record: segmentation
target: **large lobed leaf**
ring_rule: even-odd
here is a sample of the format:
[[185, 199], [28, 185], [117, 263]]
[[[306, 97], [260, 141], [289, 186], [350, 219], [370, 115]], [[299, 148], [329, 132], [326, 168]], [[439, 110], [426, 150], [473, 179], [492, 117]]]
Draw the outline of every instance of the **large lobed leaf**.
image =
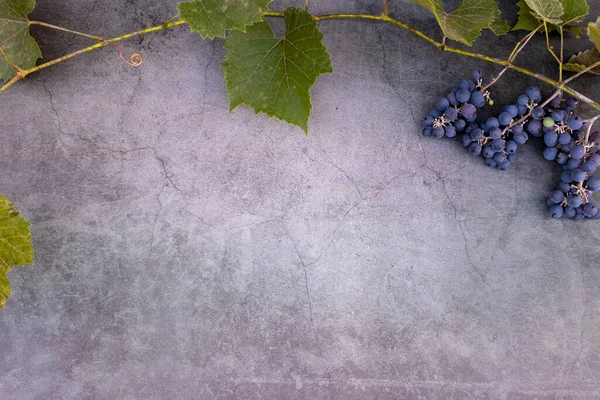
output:
[[0, 194], [0, 309], [2, 309], [6, 301], [12, 292], [10, 286], [7, 274], [16, 266], [21, 266], [25, 264], [33, 264], [33, 255], [34, 251], [30, 241], [31, 235], [29, 228], [31, 224], [14, 210], [13, 204]]
[[[569, 71], [575, 72], [579, 72], [584, 70], [588, 67], [600, 61], [600, 52], [596, 49], [592, 49], [583, 51], [571, 57], [568, 62], [563, 65], [563, 69]], [[596, 67], [587, 72], [600, 75], [600, 67]]]
[[450, 13], [446, 12], [443, 7], [442, 0], [409, 0], [414, 3], [428, 9], [435, 17], [445, 36], [451, 39], [465, 44], [471, 46], [483, 29], [491, 29], [498, 34], [506, 33], [507, 29], [507, 24], [500, 21], [500, 13], [496, 0], [463, 0], [459, 7]]
[[[35, 0], [0, 0], [0, 44], [15, 65], [23, 69], [28, 69], [35, 66], [38, 58], [42, 57], [41, 52], [36, 42], [29, 34], [29, 22], [27, 15], [32, 12], [35, 6]], [[0, 80], [8, 81], [13, 78], [16, 74], [15, 70], [4, 57], [0, 53]]]
[[590, 39], [594, 44], [599, 51], [600, 51], [600, 16], [596, 21], [595, 23], [589, 23], [588, 26], [588, 36]]
[[204, 38], [225, 37], [227, 31], [235, 29], [245, 32], [247, 26], [260, 21], [267, 10], [267, 7], [271, 0], [194, 0], [178, 4], [179, 16], [189, 24], [191, 30], [197, 32]]
[[242, 103], [250, 106], [257, 112], [263, 112], [270, 116], [274, 116], [300, 127], [307, 133], [309, 116], [311, 110], [310, 89], [319, 75], [332, 72], [331, 60], [322, 41], [323, 36], [317, 27], [314, 18], [306, 11], [296, 8], [288, 8], [284, 14], [286, 29], [284, 37], [276, 37], [268, 24], [263, 21], [248, 27], [246, 32], [235, 31], [230, 34], [225, 45], [227, 52], [224, 62], [226, 85], [230, 101], [230, 112]]
[[513, 30], [525, 30], [532, 31], [537, 28], [540, 23], [545, 21], [549, 31], [555, 30], [562, 26], [566, 30], [573, 32], [578, 36], [579, 28], [570, 24], [580, 22], [589, 13], [589, 6], [586, 0], [519, 0], [517, 4], [519, 6], [518, 21]]

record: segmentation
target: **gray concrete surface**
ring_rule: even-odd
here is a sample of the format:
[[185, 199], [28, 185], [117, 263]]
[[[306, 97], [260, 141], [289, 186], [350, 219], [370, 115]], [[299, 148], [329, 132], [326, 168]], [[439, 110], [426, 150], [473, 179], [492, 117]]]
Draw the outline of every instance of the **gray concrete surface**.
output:
[[[7, 399], [600, 399], [600, 275], [599, 258], [600, 224], [549, 220], [544, 198], [558, 180], [558, 169], [542, 159], [539, 144], [525, 147], [510, 172], [492, 170], [463, 150], [457, 142], [421, 139], [419, 124], [436, 99], [477, 66], [488, 76], [500, 70], [493, 65], [440, 52], [406, 32], [381, 24], [357, 21], [331, 21], [321, 24], [336, 73], [321, 77], [312, 91], [314, 108], [308, 139], [301, 130], [240, 107], [230, 116], [221, 67], [223, 40], [205, 41], [182, 27], [126, 42], [126, 54], [140, 51], [146, 60], [141, 68], [130, 68], [119, 60], [117, 48], [105, 48], [35, 74], [0, 97], [2, 154], [0, 188], [33, 224], [36, 264], [10, 273], [14, 294], [0, 314], [0, 398]], [[177, 1], [39, 0], [34, 18], [109, 37], [161, 22], [174, 15]], [[88, 41], [57, 32], [34, 28], [47, 60], [84, 46]], [[380, 12], [379, 1], [313, 1], [313, 12]], [[392, 12], [434, 34], [433, 18], [405, 0], [392, 2]], [[534, 80], [512, 72], [495, 90], [498, 99], [513, 99]], [[498, 41], [487, 32], [475, 49], [507, 55], [519, 36], [512, 34]], [[555, 75], [550, 56], [540, 47], [519, 57], [522, 65], [547, 64], [542, 70]], [[577, 85], [599, 100], [599, 78], [585, 78]], [[272, 10], [304, 1], [273, 2]], [[515, 4], [505, 4], [506, 15], [515, 17]]]

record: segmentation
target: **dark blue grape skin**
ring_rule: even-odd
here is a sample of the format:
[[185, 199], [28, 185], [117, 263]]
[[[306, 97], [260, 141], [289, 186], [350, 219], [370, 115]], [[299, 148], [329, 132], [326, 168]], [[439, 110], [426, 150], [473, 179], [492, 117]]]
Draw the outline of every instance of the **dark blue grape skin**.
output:
[[496, 161], [499, 165], [507, 160], [507, 157], [505, 153], [503, 152], [497, 152], [494, 156], [494, 161]]
[[527, 123], [526, 128], [527, 132], [532, 135], [536, 137], [540, 137], [543, 135], [542, 132], [542, 126], [541, 121], [537, 120], [531, 120]]
[[461, 142], [464, 147], [469, 147], [473, 141], [470, 135], [468, 134], [463, 134], [461, 137]]
[[569, 158], [567, 153], [561, 152], [559, 152], [556, 158], [556, 160], [560, 165], [564, 165], [568, 162]]
[[500, 139], [497, 139], [493, 141], [491, 146], [494, 151], [497, 152], [504, 150], [506, 143], [504, 140]]
[[468, 90], [470, 86], [470, 81], [466, 80], [461, 80], [457, 85], [457, 89], [460, 90]]
[[492, 149], [490, 145], [483, 146], [482, 153], [485, 158], [492, 158], [495, 154], [496, 152]]
[[508, 140], [506, 143], [505, 147], [505, 151], [509, 154], [512, 154], [516, 153], [518, 147], [517, 143], [512, 140]]
[[477, 156], [481, 154], [482, 148], [481, 144], [476, 142], [474, 143], [472, 143], [469, 147], [469, 153], [472, 155]]
[[576, 182], [584, 182], [587, 174], [582, 170], [580, 169], [576, 169], [570, 172], [572, 172], [572, 180]]
[[539, 120], [543, 119], [545, 117], [545, 113], [546, 114], [544, 109], [539, 107], [537, 107], [533, 109], [531, 115], [534, 119]]
[[490, 130], [494, 128], [499, 128], [500, 124], [497, 118], [493, 117], [491, 117], [487, 119], [485, 123], [486, 127]]
[[583, 146], [577, 145], [571, 149], [570, 154], [572, 158], [578, 160], [582, 159], [585, 155], [585, 149]]
[[574, 170], [582, 166], [582, 162], [583, 161], [570, 158], [567, 163], [563, 169], [568, 170]]
[[600, 154], [596, 153], [594, 154], [592, 154], [588, 159], [588, 161], [593, 162], [598, 167], [600, 167]]
[[466, 123], [463, 119], [459, 119], [455, 121], [454, 124], [453, 124], [457, 131], [463, 131], [465, 128], [467, 124]]
[[451, 125], [450, 125], [446, 127], [445, 127], [444, 131], [446, 137], [451, 138], [455, 137], [457, 133], [455, 127]]
[[482, 78], [482, 74], [480, 70], [476, 69], [475, 68], [472, 72], [472, 79], [476, 81], [480, 80]]
[[453, 106], [454, 106], [458, 104], [455, 93], [452, 92], [448, 94], [447, 97], [446, 97], [449, 102], [450, 105]]
[[569, 207], [575, 208], [579, 207], [582, 203], [582, 200], [580, 196], [578, 195], [568, 195], [567, 198], [567, 203]]
[[523, 94], [518, 97], [517, 102], [518, 105], [522, 105], [524, 106], [528, 104], [530, 100], [530, 99], [527, 95]]
[[471, 93], [472, 92], [474, 91], [476, 87], [475, 83], [471, 80], [469, 80], [468, 83], [469, 86], [468, 89]]
[[569, 218], [573, 218], [576, 214], [576, 209], [571, 207], [568, 207], [568, 206], [564, 208], [564, 215], [568, 217]]
[[442, 116], [443, 114], [444, 113], [436, 108], [435, 108], [430, 111], [429, 116], [431, 116], [436, 119]]
[[518, 134], [523, 132], [524, 130], [522, 125], [513, 125], [510, 130], [513, 134]]
[[561, 133], [558, 137], [558, 143], [562, 145], [565, 145], [571, 142], [571, 136], [569, 133], [563, 132], [565, 133]]
[[579, 103], [579, 102], [576, 98], [570, 97], [566, 100], [566, 104], [568, 108], [574, 109], [578, 107]]
[[496, 166], [499, 165], [495, 162], [493, 158], [486, 158], [485, 161], [486, 165], [492, 168], [498, 167]]
[[549, 161], [554, 161], [556, 158], [558, 154], [558, 149], [555, 147], [546, 147], [543, 152], [543, 158]]
[[471, 94], [470, 99], [470, 103], [471, 103], [476, 106], [476, 107], [481, 108], [485, 105], [485, 98], [483, 94], [479, 91], [476, 91]]
[[513, 135], [512, 140], [519, 145], [522, 145], [526, 143], [528, 139], [528, 135], [525, 132], [524, 132]]
[[541, 99], [541, 94], [540, 89], [534, 86], [532, 86], [526, 89], [526, 95], [532, 100], [537, 102], [538, 101]]
[[551, 114], [552, 119], [556, 122], [561, 122], [565, 119], [566, 115], [564, 111], [560, 110], [554, 110]]
[[589, 202], [583, 206], [583, 213], [586, 217], [591, 218], [598, 214], [599, 210], [597, 205], [591, 202]]
[[444, 113], [444, 117], [449, 121], [453, 121], [457, 119], [458, 117], [458, 110], [454, 108], [450, 107], [451, 108], [447, 108]]
[[483, 131], [480, 129], [474, 129], [470, 134], [471, 138], [474, 140], [479, 140], [483, 138]]
[[441, 111], [443, 112], [447, 110], [450, 105], [449, 100], [446, 98], [440, 98], [436, 103], [436, 108]]
[[584, 172], [589, 173], [594, 173], [598, 167], [593, 161], [589, 161], [589, 160], [584, 162], [581, 168]]
[[489, 136], [493, 139], [498, 139], [502, 137], [502, 130], [499, 128], [494, 128], [489, 130]]
[[573, 180], [571, 171], [564, 171], [561, 175], [561, 181], [570, 184]]
[[558, 190], [559, 190], [564, 193], [568, 193], [570, 190], [571, 189], [571, 185], [568, 183], [563, 182], [559, 182], [558, 186]]
[[[562, 96], [563, 94], [561, 90], [560, 93], [550, 101], [549, 106], [553, 108], [554, 108], [558, 107], [561, 103], [562, 99]], [[552, 92], [551, 96], [555, 94], [556, 92], [556, 90]]]
[[423, 136], [428, 138], [432, 136], [432, 129], [431, 127], [427, 127], [423, 129]]
[[550, 193], [549, 198], [555, 203], [560, 203], [564, 198], [564, 193], [560, 190], [555, 190]]
[[555, 204], [550, 207], [550, 214], [552, 218], [560, 218], [563, 216], [564, 212], [564, 211], [563, 207], [557, 204]]
[[433, 128], [432, 133], [433, 137], [438, 138], [438, 139], [444, 137], [444, 128], [442, 127], [435, 127], [437, 128]]
[[528, 109], [527, 106], [521, 105], [520, 105], [516, 107], [518, 107], [518, 115], [522, 116], [528, 113]]
[[509, 169], [511, 165], [511, 162], [507, 160], [508, 161], [506, 161], [499, 163], [498, 164], [498, 168], [505, 171]]
[[457, 91], [456, 96], [457, 101], [461, 103], [467, 103], [469, 100], [471, 96], [471, 93], [466, 89], [461, 89]]
[[595, 131], [590, 134], [589, 141], [590, 143], [594, 143], [598, 145], [600, 145], [600, 133], [599, 131]]
[[435, 119], [431, 116], [427, 116], [424, 120], [423, 123], [423, 127], [432, 127]]
[[583, 214], [583, 213], [576, 212], [575, 216], [572, 218], [575, 220], [582, 220], [586, 217]]
[[508, 112], [503, 112], [499, 114], [498, 119], [500, 125], [505, 126], [509, 125], [512, 121], [512, 115]]
[[586, 185], [589, 189], [593, 191], [597, 191], [600, 190], [600, 178], [599, 178], [596, 176], [590, 176], [586, 182]]
[[557, 144], [558, 137], [556, 133], [557, 132], [551, 131], [544, 133], [544, 141], [546, 145], [546, 146], [553, 147]]
[[503, 111], [509, 113], [513, 119], [519, 115], [519, 111], [517, 106], [513, 105], [508, 105], [503, 108]]
[[460, 110], [461, 114], [466, 118], [469, 118], [476, 115], [476, 112], [477, 110], [475, 106], [469, 103], [467, 103], [462, 106]]
[[583, 127], [583, 121], [580, 117], [576, 116], [571, 116], [568, 121], [568, 127], [573, 130], [578, 130]]

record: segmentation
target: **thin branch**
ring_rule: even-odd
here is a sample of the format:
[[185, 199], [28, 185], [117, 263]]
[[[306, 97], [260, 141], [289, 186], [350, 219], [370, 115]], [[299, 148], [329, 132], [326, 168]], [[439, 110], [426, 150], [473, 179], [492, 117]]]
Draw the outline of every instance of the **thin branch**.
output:
[[53, 29], [62, 31], [77, 35], [83, 36], [89, 38], [100, 41], [104, 41], [105, 39], [101, 37], [84, 33], [72, 30], [58, 26], [39, 21], [29, 21], [30, 26], [31, 25], [38, 25]]
[[305, 5], [305, 9], [308, 13], [309, 4], [309, 0], [306, 0]]
[[589, 143], [589, 137], [593, 126], [597, 119], [598, 120], [600, 117], [600, 115], [596, 115], [595, 117], [591, 118], [588, 120], [585, 121], [589, 123], [588, 127], [584, 141], [584, 146], [587, 146]]
[[4, 57], [13, 69], [15, 69], [16, 72], [19, 73], [23, 70], [15, 64], [14, 63], [10, 57], [1, 45], [0, 46], [0, 51]]
[[[537, 79], [548, 84], [560, 89], [590, 106], [596, 110], [600, 111], [600, 104], [573, 89], [566, 86], [566, 83], [597, 65], [595, 64], [587, 68], [566, 81], [560, 82], [552, 79], [523, 67], [514, 64], [508, 60], [504, 60], [481, 54], [472, 52], [465, 50], [446, 46], [417, 29], [410, 26], [401, 21], [391, 18], [387, 15], [353, 14], [328, 14], [330, 15], [314, 16], [316, 21], [331, 19], [363, 19], [387, 22], [403, 28], [444, 51], [459, 54], [470, 57], [504, 66]], [[18, 80], [29, 74], [56, 64], [84, 53], [136, 36], [152, 32], [168, 29], [180, 25], [186, 24], [185, 19], [172, 22], [168, 21], [160, 25], [144, 29], [117, 37], [112, 39], [102, 41], [75, 52], [26, 70], [21, 71], [16, 77], [12, 79], [0, 88], [0, 93], [4, 91]], [[269, 17], [282, 17], [285, 15], [280, 12], [268, 12], [263, 15]]]
[[[517, 56], [528, 43], [538, 30], [541, 28], [542, 24], [540, 24], [537, 28], [521, 39], [517, 43], [515, 47], [508, 58], [508, 62], [511, 64], [513, 63]], [[497, 82], [499, 79], [510, 67], [506, 66], [502, 71], [489, 82], [486, 86], [482, 88], [482, 92], [486, 90]]]
[[169, 22], [156, 26], [144, 29], [117, 37], [112, 39], [100, 41], [100, 42], [64, 56], [39, 65], [26, 70], [22, 70], [16, 77], [7, 82], [4, 86], [0, 87], [0, 93], [3, 92], [20, 79], [32, 73], [51, 66], [79, 55], [99, 48], [104, 47], [129, 38], [148, 33], [168, 29], [180, 25], [186, 24], [188, 22], [181, 20], [177, 21]]
[[387, 0], [383, 0], [383, 6], [384, 12], [383, 10], [383, 15], [387, 16], [388, 14], [388, 2]]
[[559, 73], [559, 81], [563, 81], [563, 73], [564, 53], [564, 33], [563, 28], [564, 27], [560, 26], [560, 52]]
[[555, 59], [560, 66], [562, 64], [560, 59], [558, 57], [553, 50], [549, 40], [549, 35], [546, 21], [544, 21], [543, 24], [545, 31], [546, 41], [547, 49], [552, 55]]
[[587, 67], [569, 78], [562, 82], [565, 84], [565, 85], [575, 79], [589, 71], [595, 68], [600, 66], [600, 61], [597, 62]]

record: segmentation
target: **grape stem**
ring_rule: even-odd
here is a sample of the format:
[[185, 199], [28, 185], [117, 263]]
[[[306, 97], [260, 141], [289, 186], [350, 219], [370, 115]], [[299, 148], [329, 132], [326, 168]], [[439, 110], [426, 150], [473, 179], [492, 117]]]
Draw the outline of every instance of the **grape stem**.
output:
[[[541, 23], [537, 28], [521, 39], [517, 43], [515, 47], [511, 53], [507, 61], [511, 64], [513, 63], [517, 56], [523, 48], [527, 45], [530, 40], [541, 27], [542, 25]], [[481, 89], [482, 92], [488, 89], [496, 83], [500, 78], [500, 77], [511, 67], [507, 66], [501, 70], [499, 74], [494, 77], [486, 86]]]
[[587, 129], [586, 134], [583, 145], [587, 149], [588, 144], [589, 146], [589, 137], [594, 124], [599, 118], [600, 120], [600, 115], [597, 115], [585, 121], [586, 122], [589, 124]]
[[[417, 29], [412, 27], [383, 13], [381, 15], [363, 14], [333, 14], [314, 16], [315, 20], [320, 21], [334, 19], [363, 19], [390, 23], [408, 31], [444, 51], [462, 55], [500, 65], [532, 77], [562, 90], [600, 112], [600, 104], [571, 88], [565, 84], [600, 64], [594, 64], [565, 81], [559, 82], [543, 75], [512, 63], [508, 60], [504, 60], [474, 52], [448, 46], [434, 39]], [[176, 21], [167, 21], [162, 24], [102, 41], [77, 51], [28, 69], [19, 71], [13, 78], [0, 87], [0, 93], [4, 92], [17, 81], [32, 73], [59, 63], [84, 53], [133, 37], [140, 35], [172, 28], [187, 23], [184, 19]], [[285, 16], [280, 12], [266, 12], [263, 16], [280, 18]]]
[[1, 44], [0, 47], [0, 51], [7, 61], [12, 68], [18, 73], [22, 71], [22, 69], [15, 64], [6, 52], [2, 46]]
[[[555, 59], [559, 65], [559, 67], [562, 67], [562, 62], [553, 50], [552, 46], [550, 44], [549, 38], [549, 34], [546, 21], [544, 20], [543, 24], [545, 32], [546, 42], [547, 49], [550, 53]], [[561, 80], [563, 79], [558, 79]]]
[[100, 41], [104, 41], [105, 39], [101, 37], [84, 33], [72, 30], [58, 26], [39, 21], [29, 21], [29, 25], [38, 25], [49, 28], [62, 31], [81, 36]]

